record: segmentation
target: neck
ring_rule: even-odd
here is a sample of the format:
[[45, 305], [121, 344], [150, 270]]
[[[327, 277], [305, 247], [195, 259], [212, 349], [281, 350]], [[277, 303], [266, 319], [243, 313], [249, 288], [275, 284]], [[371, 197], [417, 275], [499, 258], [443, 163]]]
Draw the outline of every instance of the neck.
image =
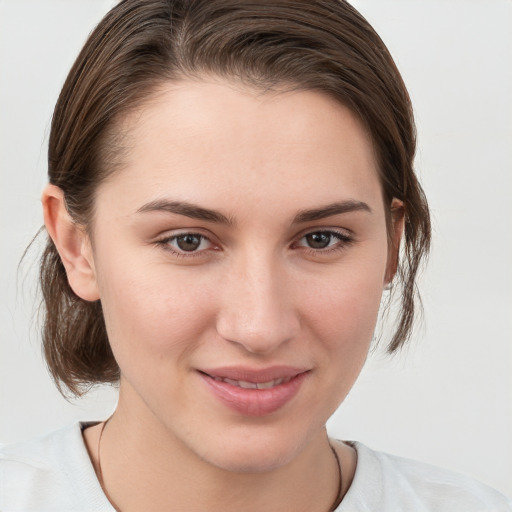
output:
[[107, 495], [116, 508], [122, 512], [145, 509], [154, 511], [165, 510], [179, 506], [179, 510], [240, 511], [291, 511], [328, 512], [339, 495], [339, 470], [324, 428], [294, 455], [291, 460], [264, 468], [246, 468], [236, 471], [216, 466], [198, 455], [166, 429], [153, 415], [127, 408], [120, 398], [120, 405], [104, 429], [101, 441], [101, 469], [104, 488]]

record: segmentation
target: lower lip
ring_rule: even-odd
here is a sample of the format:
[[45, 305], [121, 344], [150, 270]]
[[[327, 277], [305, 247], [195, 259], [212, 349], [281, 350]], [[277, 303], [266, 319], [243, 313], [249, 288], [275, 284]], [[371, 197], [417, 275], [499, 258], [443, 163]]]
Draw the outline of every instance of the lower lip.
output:
[[216, 397], [229, 408], [237, 413], [249, 416], [262, 416], [270, 414], [277, 411], [294, 398], [306, 377], [309, 372], [304, 372], [291, 379], [290, 381], [267, 389], [249, 389], [238, 387], [222, 381], [218, 381], [206, 374], [199, 373], [203, 380]]

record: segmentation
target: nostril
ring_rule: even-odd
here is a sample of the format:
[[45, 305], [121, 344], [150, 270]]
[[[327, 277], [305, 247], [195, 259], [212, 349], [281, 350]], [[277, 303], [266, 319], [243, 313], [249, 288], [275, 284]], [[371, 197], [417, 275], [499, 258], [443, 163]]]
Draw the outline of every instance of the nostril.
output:
[[221, 337], [228, 342], [241, 346], [246, 351], [250, 353], [261, 354], [272, 352], [288, 342], [294, 337], [294, 334], [280, 327], [274, 330], [268, 329], [268, 326], [262, 329], [234, 328], [233, 326], [225, 327], [217, 330]]

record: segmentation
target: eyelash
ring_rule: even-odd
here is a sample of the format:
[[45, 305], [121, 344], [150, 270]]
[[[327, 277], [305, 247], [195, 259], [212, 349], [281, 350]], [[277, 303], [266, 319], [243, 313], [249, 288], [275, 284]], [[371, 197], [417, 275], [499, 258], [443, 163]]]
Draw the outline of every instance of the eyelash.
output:
[[162, 247], [165, 250], [171, 253], [176, 257], [181, 258], [190, 258], [203, 256], [204, 251], [208, 249], [200, 251], [191, 251], [189, 252], [181, 250], [177, 250], [169, 244], [180, 237], [189, 236], [193, 236], [197, 237], [201, 239], [201, 243], [206, 240], [212, 243], [210, 239], [204, 235], [194, 232], [184, 232], [178, 234], [166, 237], [156, 241], [157, 245]]
[[299, 238], [299, 242], [311, 235], [327, 235], [332, 238], [328, 241], [331, 243], [333, 238], [338, 240], [334, 245], [318, 249], [306, 246], [298, 246], [312, 256], [326, 255], [343, 251], [347, 249], [347, 247], [354, 243], [354, 238], [342, 232], [334, 230], [323, 229], [321, 230], [310, 231], [306, 233]]
[[[345, 250], [350, 245], [355, 241], [353, 237], [341, 232], [333, 230], [323, 229], [308, 232], [302, 235], [293, 245], [300, 248], [309, 254], [314, 256], [325, 255]], [[206, 240], [214, 245], [208, 237], [199, 233], [191, 232], [184, 232], [174, 235], [165, 237], [156, 241], [157, 245], [170, 252], [175, 256], [181, 258], [190, 258], [203, 256], [204, 252], [210, 249], [205, 249], [198, 251], [189, 251], [177, 250], [169, 244], [182, 236], [194, 236], [201, 239], [201, 243]], [[310, 247], [296, 245], [301, 241], [310, 235], [320, 235], [320, 234], [329, 236], [338, 240], [335, 245], [317, 249]]]

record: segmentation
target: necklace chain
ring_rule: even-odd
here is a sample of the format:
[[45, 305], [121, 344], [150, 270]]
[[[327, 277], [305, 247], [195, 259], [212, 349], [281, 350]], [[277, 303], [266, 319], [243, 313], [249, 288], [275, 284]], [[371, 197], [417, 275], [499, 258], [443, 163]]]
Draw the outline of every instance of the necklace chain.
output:
[[[329, 441], [330, 448], [335, 459], [338, 473], [338, 487], [337, 494], [332, 506], [330, 507], [328, 512], [334, 512], [341, 502], [342, 496], [342, 474], [341, 465], [338, 454], [335, 449]], [[98, 478], [103, 491], [107, 494], [104, 484], [101, 463], [101, 442], [104, 430], [106, 425], [110, 419], [110, 416], [103, 424], [99, 435], [98, 442], [97, 452], [98, 472]], [[114, 507], [117, 511], [118, 509]]]
[[109, 417], [106, 421], [104, 421], [102, 426], [98, 440], [97, 454], [98, 472], [98, 478], [101, 486], [104, 490], [104, 485], [102, 472], [101, 463], [101, 455], [100, 450], [101, 446], [101, 442], [104, 430], [106, 425], [110, 419]]
[[342, 493], [342, 472], [341, 465], [338, 454], [335, 449], [329, 441], [330, 448], [334, 456], [336, 462], [338, 474], [338, 488], [336, 497], [331, 507], [328, 512], [334, 512], [337, 508], [341, 502], [343, 496]]

